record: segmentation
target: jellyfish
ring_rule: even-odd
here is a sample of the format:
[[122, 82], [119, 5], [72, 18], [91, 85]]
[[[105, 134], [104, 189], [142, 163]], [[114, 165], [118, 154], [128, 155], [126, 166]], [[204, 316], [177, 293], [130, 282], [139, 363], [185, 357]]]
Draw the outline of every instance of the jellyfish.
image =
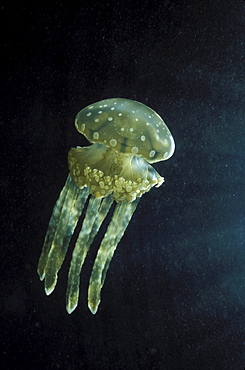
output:
[[45, 291], [47, 295], [51, 294], [56, 285], [59, 271], [65, 258], [70, 242], [82, 213], [84, 214], [80, 230], [77, 237], [71, 259], [68, 276], [66, 299], [66, 309], [69, 314], [73, 312], [78, 305], [80, 285], [80, 274], [89, 249], [103, 222], [109, 217], [108, 213], [114, 202], [114, 210], [97, 252], [90, 276], [88, 291], [88, 306], [93, 315], [97, 312], [101, 298], [101, 290], [105, 281], [106, 274], [115, 251], [128, 225], [142, 195], [150, 190], [153, 186], [158, 187], [165, 181], [150, 164], [167, 159], [172, 156], [175, 146], [174, 140], [169, 129], [160, 116], [148, 106], [136, 101], [120, 98], [112, 98], [97, 102], [86, 107], [77, 114], [75, 121], [76, 129], [89, 140], [91, 146], [71, 148], [68, 155], [69, 175], [56, 203], [49, 223], [38, 265], [38, 272], [40, 280], [44, 282]]

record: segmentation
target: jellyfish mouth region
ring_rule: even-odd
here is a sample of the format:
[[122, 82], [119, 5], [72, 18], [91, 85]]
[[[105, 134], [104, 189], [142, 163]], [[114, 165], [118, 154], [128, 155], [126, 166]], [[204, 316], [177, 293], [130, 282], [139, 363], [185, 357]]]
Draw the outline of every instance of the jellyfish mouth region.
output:
[[145, 159], [136, 156], [118, 152], [101, 144], [96, 144], [86, 147], [72, 148], [69, 153], [68, 158], [70, 173], [71, 177], [80, 189], [88, 187], [91, 194], [97, 198], [105, 197], [111, 194], [113, 198], [118, 202], [132, 202], [138, 197], [147, 192], [154, 186], [159, 186], [165, 181], [158, 173]]

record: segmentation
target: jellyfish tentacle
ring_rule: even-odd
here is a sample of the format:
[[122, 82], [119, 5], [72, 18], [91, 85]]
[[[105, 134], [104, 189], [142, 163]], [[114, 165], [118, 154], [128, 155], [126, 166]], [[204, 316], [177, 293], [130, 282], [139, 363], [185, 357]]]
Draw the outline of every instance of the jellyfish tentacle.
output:
[[102, 288], [106, 277], [106, 274], [113, 256], [118, 244], [123, 236], [137, 206], [140, 198], [136, 198], [136, 200], [135, 200], [129, 204], [123, 202], [123, 206], [119, 214], [124, 214], [124, 216], [121, 221], [120, 225], [120, 229], [122, 226], [121, 232], [117, 232], [116, 237], [114, 241], [114, 248], [111, 248], [108, 254], [106, 262], [104, 268], [102, 272], [101, 284], [101, 288]]
[[70, 214], [67, 227], [65, 236], [64, 237], [62, 248], [61, 250], [60, 259], [64, 260], [70, 241], [73, 234], [78, 221], [80, 217], [87, 199], [89, 195], [89, 189], [87, 188], [82, 188], [84, 189], [79, 189], [78, 196], [77, 194], [77, 199], [75, 200], [74, 207]]
[[67, 301], [66, 308], [68, 313], [72, 313], [77, 306], [79, 297], [80, 277], [81, 270], [88, 251], [91, 244], [110, 208], [113, 201], [111, 197], [107, 198], [102, 201], [101, 198], [96, 198], [93, 196], [91, 196], [81, 230], [78, 237], [72, 256], [72, 260], [70, 266], [68, 277], [67, 297]]
[[101, 202], [101, 198], [97, 198], [91, 195], [88, 205], [82, 227], [76, 242], [75, 247], [72, 254], [72, 259], [70, 265], [68, 276], [67, 299], [67, 303], [66, 308], [68, 313], [73, 312], [77, 305], [79, 294], [80, 272], [88, 251], [89, 247], [88, 243], [89, 235], [93, 227], [93, 224]]
[[113, 202], [111, 195], [110, 195], [102, 200], [100, 208], [96, 218], [95, 219], [91, 233], [89, 236], [88, 245], [90, 246], [92, 243], [94, 239], [94, 238], [98, 232], [98, 231], [106, 216]]
[[139, 201], [139, 197], [131, 203], [121, 202], [117, 204], [117, 205], [110, 223], [108, 226], [106, 233], [102, 241], [97, 254], [93, 267], [89, 283], [88, 296], [88, 306], [91, 312], [94, 314], [97, 312], [100, 301], [100, 293], [103, 286], [108, 268], [114, 253], [125, 231], [136, 208]]
[[41, 281], [42, 280], [43, 280], [45, 276], [45, 269], [47, 261], [48, 254], [50, 250], [55, 234], [56, 229], [61, 215], [61, 211], [64, 204], [65, 200], [70, 184], [70, 182], [73, 182], [69, 174], [66, 181], [66, 182], [54, 207], [49, 223], [43, 246], [41, 255], [39, 259], [37, 272], [38, 272]]
[[47, 295], [51, 294], [54, 289], [56, 284], [58, 271], [61, 267], [65, 257], [70, 240], [75, 228], [89, 193], [87, 188], [79, 189], [76, 184], [72, 181], [71, 185], [68, 190], [61, 212], [60, 219], [56, 228], [56, 232], [49, 251], [45, 268], [44, 272], [45, 282], [45, 291]]

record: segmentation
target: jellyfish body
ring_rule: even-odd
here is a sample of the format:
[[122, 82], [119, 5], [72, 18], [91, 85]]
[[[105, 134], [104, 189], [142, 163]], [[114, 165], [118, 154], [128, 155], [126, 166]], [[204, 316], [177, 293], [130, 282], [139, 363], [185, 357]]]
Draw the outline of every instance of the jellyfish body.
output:
[[80, 276], [81, 270], [87, 254], [93, 241], [108, 213], [114, 201], [116, 202], [114, 213], [99, 247], [93, 266], [88, 289], [88, 306], [92, 313], [96, 314], [100, 301], [101, 291], [111, 259], [128, 225], [141, 196], [154, 186], [159, 187], [164, 180], [150, 164], [159, 161], [168, 159], [174, 153], [174, 140], [168, 128], [159, 115], [150, 108], [138, 102], [120, 98], [112, 98], [95, 103], [81, 110], [76, 117], [75, 127], [93, 144], [87, 147], [72, 148], [68, 155], [70, 173], [57, 201], [50, 220], [38, 266], [38, 272], [40, 279], [44, 281], [46, 295], [51, 294], [55, 287], [59, 270], [65, 258], [70, 241], [84, 208], [87, 204], [86, 213], [73, 251], [68, 276], [66, 307], [68, 313], [72, 313], [77, 306], [79, 298]]

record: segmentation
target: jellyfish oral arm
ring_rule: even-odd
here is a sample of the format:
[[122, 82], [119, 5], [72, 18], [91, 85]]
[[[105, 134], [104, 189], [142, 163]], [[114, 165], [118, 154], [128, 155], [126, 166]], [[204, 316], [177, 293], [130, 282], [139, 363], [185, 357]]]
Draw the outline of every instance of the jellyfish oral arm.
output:
[[[80, 187], [88, 186], [91, 194], [97, 197], [105, 197], [112, 194], [114, 199], [118, 202], [131, 202], [149, 190], [154, 186], [159, 186], [164, 182], [164, 178], [160, 176], [156, 170], [143, 158], [132, 155], [118, 153], [112, 149], [100, 144], [93, 144], [87, 147], [72, 148], [69, 153], [68, 158], [71, 176], [76, 184]], [[99, 154], [97, 157], [97, 151]]]
[[69, 175], [62, 191], [56, 203], [50, 220], [38, 266], [38, 273], [41, 280], [45, 280], [45, 291], [47, 295], [51, 294], [55, 287], [57, 280], [57, 276], [58, 272], [61, 267], [66, 255], [67, 250], [72, 236], [80, 216], [89, 193], [87, 188], [80, 190]]
[[[98, 144], [94, 144], [89, 147], [70, 149], [69, 158], [70, 174], [55, 206], [49, 225], [38, 267], [39, 278], [45, 281], [45, 291], [47, 295], [51, 294], [56, 285], [58, 273], [64, 260], [70, 241], [88, 197], [90, 196], [85, 216], [73, 253], [69, 271], [66, 304], [67, 312], [72, 313], [78, 305], [80, 285], [80, 273], [89, 249], [114, 200], [118, 202], [111, 221], [99, 248], [90, 279], [88, 294], [88, 306], [92, 313], [96, 314], [100, 301], [100, 294], [110, 262], [117, 246], [125, 231], [142, 194], [148, 191], [154, 186], [160, 186], [164, 180], [147, 161], [142, 158], [131, 156], [121, 156], [110, 149]], [[94, 157], [97, 149], [98, 153], [97, 162]]]
[[113, 198], [109, 197], [103, 199], [91, 196], [81, 230], [77, 239], [73, 253], [68, 276], [68, 283], [66, 299], [66, 308], [68, 313], [72, 313], [77, 306], [79, 297], [80, 279], [80, 275], [83, 264], [91, 244], [105, 218], [113, 202]]
[[138, 204], [139, 198], [130, 203], [123, 202], [118, 203], [115, 210], [111, 221], [108, 227], [105, 235], [102, 241], [95, 260], [93, 267], [92, 272], [89, 283], [88, 296], [88, 306], [91, 312], [94, 314], [97, 312], [100, 301], [100, 293], [105, 280], [106, 274], [110, 263], [118, 244], [120, 241], [125, 231]]
[[71, 149], [69, 156], [69, 164], [71, 173], [68, 178], [59, 198], [54, 208], [45, 240], [43, 250], [39, 261], [38, 272], [41, 280], [45, 279], [45, 291], [47, 295], [51, 294], [55, 287], [57, 280], [58, 272], [62, 265], [72, 236], [90, 191], [91, 195], [81, 229], [74, 248], [68, 276], [67, 300], [66, 307], [68, 313], [72, 313], [77, 306], [79, 298], [80, 276], [82, 267], [89, 249], [114, 200], [118, 202], [104, 238], [101, 243], [93, 268], [89, 287], [88, 302], [91, 312], [96, 313], [100, 300], [100, 292], [105, 280], [106, 273], [115, 250], [123, 235], [141, 196], [153, 186], [160, 186], [164, 180], [144, 159], [133, 156], [123, 156], [99, 144], [94, 144], [89, 147]]

